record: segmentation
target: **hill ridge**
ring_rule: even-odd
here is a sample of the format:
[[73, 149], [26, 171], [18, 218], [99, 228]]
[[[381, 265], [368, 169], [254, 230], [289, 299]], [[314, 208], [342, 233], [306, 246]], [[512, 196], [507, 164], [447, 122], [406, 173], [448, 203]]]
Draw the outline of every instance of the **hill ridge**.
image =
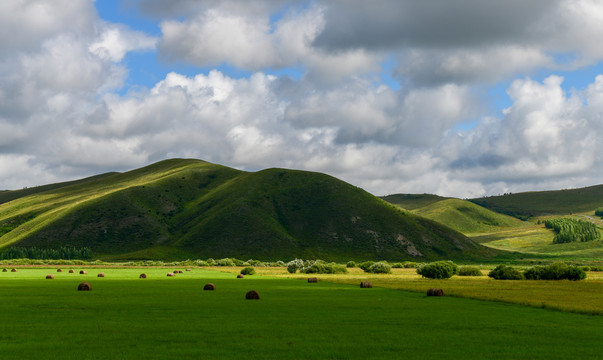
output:
[[354, 186], [326, 174], [278, 168], [270, 168], [255, 172], [246, 172], [194, 159], [170, 159], [126, 172], [102, 176], [89, 181], [78, 181], [66, 186], [49, 187], [44, 191], [18, 197], [0, 205], [0, 246], [12, 245], [45, 247], [74, 246], [90, 246], [99, 257], [109, 259], [141, 258], [232, 257], [252, 257], [266, 259], [286, 259], [297, 257], [332, 259], [406, 259], [423, 260], [441, 258], [481, 258], [499, 254], [477, 244], [461, 234], [440, 224], [402, 210]]

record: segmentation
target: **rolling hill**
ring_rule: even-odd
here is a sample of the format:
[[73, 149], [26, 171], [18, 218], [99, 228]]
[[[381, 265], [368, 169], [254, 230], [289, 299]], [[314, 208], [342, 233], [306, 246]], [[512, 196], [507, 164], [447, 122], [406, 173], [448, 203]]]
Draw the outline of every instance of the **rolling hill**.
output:
[[436, 195], [424, 194], [395, 194], [382, 197], [382, 199], [402, 208], [409, 210], [416, 214], [430, 219], [445, 225], [466, 235], [478, 234], [488, 232], [495, 232], [507, 228], [522, 226], [522, 222], [518, 219], [489, 210], [466, 200], [454, 198], [441, 197]]
[[265, 260], [288, 259], [297, 257], [342, 260], [386, 259], [390, 260], [473, 259], [494, 256], [500, 253], [479, 245], [458, 232], [436, 222], [402, 210], [358, 188], [325, 174], [282, 169], [269, 169], [257, 172], [246, 172], [198, 160], [172, 159], [124, 173], [109, 173], [75, 181], [0, 193], [0, 247], [13, 246], [50, 248], [63, 246], [90, 247], [98, 259], [177, 259], [219, 257], [256, 258]]
[[603, 206], [603, 185], [599, 185], [582, 188], [565, 190], [524, 192], [520, 193], [473, 199], [469, 200], [474, 203], [499, 213], [510, 215], [524, 220], [531, 217], [547, 215], [564, 215], [576, 213], [593, 212], [597, 208]]

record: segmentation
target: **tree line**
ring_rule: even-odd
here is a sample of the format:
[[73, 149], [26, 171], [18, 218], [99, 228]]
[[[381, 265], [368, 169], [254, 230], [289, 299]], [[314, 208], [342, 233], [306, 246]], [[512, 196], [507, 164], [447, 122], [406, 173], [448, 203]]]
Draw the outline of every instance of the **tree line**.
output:
[[92, 250], [87, 247], [78, 248], [74, 247], [62, 247], [55, 249], [28, 247], [12, 247], [0, 251], [0, 260], [17, 259], [44, 259], [42, 260], [51, 259], [56, 260], [60, 259], [67, 260], [75, 260], [73, 259], [85, 260], [92, 259]]

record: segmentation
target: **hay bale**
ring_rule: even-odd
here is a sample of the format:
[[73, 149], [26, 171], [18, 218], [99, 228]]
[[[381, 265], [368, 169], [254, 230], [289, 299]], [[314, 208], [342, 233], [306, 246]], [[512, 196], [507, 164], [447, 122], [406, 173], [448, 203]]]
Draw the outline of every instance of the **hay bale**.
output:
[[319, 280], [315, 277], [311, 278], [309, 278], [307, 279], [308, 283], [317, 283], [318, 281]]
[[89, 291], [91, 290], [91, 286], [89, 282], [83, 282], [78, 285], [78, 291]]
[[105, 274], [101, 272], [102, 273], [98, 273], [97, 277], [105, 277]]
[[87, 273], [87, 271], [83, 270], [82, 270], [78, 273], [86, 275]]
[[189, 268], [187, 268], [186, 271], [191, 271], [191, 269]]
[[361, 282], [360, 285], [361, 288], [371, 288], [373, 287], [372, 282]]
[[8, 271], [5, 267], [2, 271], [3, 272], [7, 272]]
[[179, 274], [183, 274], [183, 271], [181, 270], [178, 271]]
[[175, 277], [175, 274], [172, 272], [168, 272], [167, 275], [169, 277]]
[[46, 276], [46, 279], [54, 279], [54, 275], [50, 274]]
[[62, 269], [58, 268], [60, 269], [57, 269], [57, 272], [62, 272]]
[[433, 288], [429, 288], [427, 292], [427, 296], [443, 296], [444, 294], [442, 289]]
[[12, 268], [11, 271], [12, 272], [17, 272], [17, 269], [16, 268]]
[[238, 273], [237, 278], [244, 278], [244, 275], [243, 274], [239, 274]]
[[71, 269], [70, 268], [69, 273], [74, 273], [74, 271], [75, 270]]
[[203, 290], [213, 290], [211, 291], [215, 290], [215, 285], [212, 283], [208, 283], [204, 286]]
[[251, 290], [246, 293], [246, 299], [252, 299], [259, 300], [260, 298], [260, 296], [258, 292], [254, 290]]
[[147, 277], [148, 276], [144, 273], [140, 274], [139, 278], [142, 279], [146, 279]]

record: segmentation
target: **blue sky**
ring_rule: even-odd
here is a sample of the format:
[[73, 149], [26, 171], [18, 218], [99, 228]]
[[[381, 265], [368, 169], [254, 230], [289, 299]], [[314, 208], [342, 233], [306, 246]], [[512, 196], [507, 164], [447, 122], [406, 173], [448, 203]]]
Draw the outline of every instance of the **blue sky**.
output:
[[330, 0], [225, 0], [147, 0], [11, 0], [0, 4], [0, 189], [10, 189], [72, 179], [108, 171], [123, 171], [171, 157], [193, 157], [251, 171], [275, 166], [325, 172], [379, 195], [395, 193], [434, 193], [447, 196], [474, 197], [509, 192], [577, 187], [598, 184], [603, 180], [603, 165], [594, 153], [603, 140], [603, 20], [603, 4], [593, 0], [549, 0], [486, 2], [479, 0], [434, 0], [428, 3], [409, 0]]

